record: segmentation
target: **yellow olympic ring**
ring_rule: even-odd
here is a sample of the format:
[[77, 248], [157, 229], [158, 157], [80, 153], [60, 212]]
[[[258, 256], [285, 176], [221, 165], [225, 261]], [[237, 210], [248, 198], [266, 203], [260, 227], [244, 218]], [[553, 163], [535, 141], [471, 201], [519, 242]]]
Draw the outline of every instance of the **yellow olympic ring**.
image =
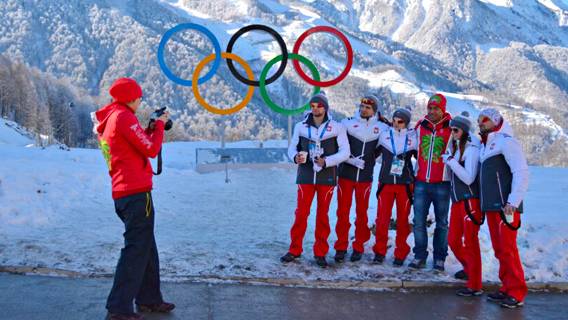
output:
[[[204, 108], [210, 112], [221, 115], [228, 115], [237, 112], [243, 108], [252, 100], [254, 92], [254, 86], [249, 86], [247, 93], [242, 102], [228, 109], [221, 109], [213, 106], [206, 102], [199, 92], [198, 87], [198, 79], [203, 68], [210, 62], [215, 59], [215, 54], [213, 53], [202, 60], [196, 67], [192, 79], [192, 88], [196, 101], [204, 107]], [[242, 58], [232, 53], [222, 52], [221, 57], [225, 59], [230, 59], [235, 61], [243, 67], [250, 81], [254, 81], [254, 74], [249, 64]]]

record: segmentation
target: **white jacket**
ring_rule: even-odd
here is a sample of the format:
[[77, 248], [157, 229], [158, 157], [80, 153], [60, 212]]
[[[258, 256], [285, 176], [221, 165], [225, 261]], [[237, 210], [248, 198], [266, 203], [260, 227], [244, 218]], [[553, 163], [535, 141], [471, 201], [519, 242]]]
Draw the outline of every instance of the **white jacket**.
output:
[[[466, 143], [464, 153], [461, 159], [465, 162], [463, 167], [459, 162], [460, 156], [459, 148], [454, 157], [450, 160], [445, 163], [459, 179], [467, 185], [471, 185], [475, 180], [478, 174], [479, 169], [480, 149], [481, 144], [478, 138], [470, 134], [470, 141]], [[452, 140], [449, 140], [447, 154], [450, 155], [453, 153]]]
[[511, 191], [507, 198], [507, 202], [516, 207], [519, 207], [525, 196], [528, 189], [529, 179], [529, 172], [526, 158], [523, 152], [519, 141], [513, 137], [513, 132], [508, 122], [504, 121], [500, 130], [489, 134], [485, 145], [482, 144], [480, 148], [480, 161], [481, 163], [490, 158], [497, 155], [502, 154], [510, 168], [513, 177]]

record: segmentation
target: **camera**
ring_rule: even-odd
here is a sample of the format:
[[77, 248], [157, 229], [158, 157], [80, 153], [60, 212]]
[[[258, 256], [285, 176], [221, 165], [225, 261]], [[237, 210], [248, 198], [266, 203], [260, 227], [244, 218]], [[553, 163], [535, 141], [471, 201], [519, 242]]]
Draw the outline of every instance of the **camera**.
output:
[[[151, 126], [156, 120], [166, 112], [167, 107], [162, 107], [164, 108], [157, 109], [151, 114], [150, 121], [149, 125]], [[165, 123], [165, 127], [164, 128], [166, 131], [171, 129], [173, 125], [173, 121], [171, 119], [167, 119], [169, 120]]]

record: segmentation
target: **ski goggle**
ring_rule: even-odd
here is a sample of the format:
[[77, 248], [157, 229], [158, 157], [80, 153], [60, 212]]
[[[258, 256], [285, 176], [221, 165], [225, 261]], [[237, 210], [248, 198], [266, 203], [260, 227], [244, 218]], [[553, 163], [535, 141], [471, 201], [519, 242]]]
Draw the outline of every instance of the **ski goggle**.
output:
[[360, 101], [361, 104], [370, 105], [368, 106], [373, 106], [375, 105], [375, 101], [372, 99], [364, 98], [363, 97]]

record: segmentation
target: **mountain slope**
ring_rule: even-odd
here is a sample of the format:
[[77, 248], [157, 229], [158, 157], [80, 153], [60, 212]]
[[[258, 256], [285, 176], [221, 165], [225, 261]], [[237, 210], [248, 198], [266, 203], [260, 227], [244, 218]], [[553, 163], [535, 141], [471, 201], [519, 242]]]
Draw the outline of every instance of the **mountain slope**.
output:
[[[106, 90], [115, 78], [126, 75], [136, 78], [143, 86], [146, 104], [151, 107], [170, 106], [191, 139], [217, 139], [223, 126], [232, 132], [232, 139], [280, 138], [284, 131], [271, 129], [286, 126], [286, 119], [268, 109], [257, 92], [248, 107], [233, 117], [219, 117], [209, 113], [196, 103], [190, 88], [178, 86], [166, 78], [159, 68], [156, 57], [157, 45], [163, 33], [174, 25], [184, 22], [200, 23], [211, 29], [225, 49], [230, 36], [245, 24], [258, 23], [270, 25], [283, 35], [289, 50], [302, 32], [315, 25], [334, 25], [348, 35], [355, 50], [355, 62], [349, 77], [338, 86], [326, 90], [335, 111], [340, 117], [354, 113], [354, 104], [362, 93], [374, 91], [384, 96], [388, 113], [397, 105], [419, 106], [413, 111], [416, 119], [423, 111], [423, 102], [432, 91], [440, 91], [485, 96], [484, 102], [465, 100], [478, 108], [488, 105], [522, 105], [535, 112], [535, 117], [547, 117], [553, 122], [547, 127], [568, 128], [568, 49], [567, 4], [560, 0], [520, 1], [361, 0], [307, 1], [242, 0], [238, 1], [136, 0], [73, 0], [63, 3], [53, 0], [34, 1], [8, 0], [0, 4], [0, 15], [6, 18], [0, 21], [0, 53], [60, 77], [70, 78], [73, 83], [101, 97], [101, 104], [108, 99]], [[197, 63], [213, 51], [207, 39], [194, 32], [183, 32], [173, 37], [166, 47], [166, 59], [170, 68], [183, 78], [190, 78]], [[315, 63], [326, 80], [340, 73], [345, 63], [344, 49], [339, 41], [327, 35], [317, 35], [307, 39], [300, 52]], [[198, 88], [211, 104], [226, 107], [234, 105], [244, 97], [246, 87], [233, 78], [223, 62], [215, 78]], [[238, 40], [234, 51], [249, 61], [257, 77], [266, 62], [279, 53], [277, 45], [265, 34], [253, 32]], [[313, 89], [298, 78], [290, 64], [282, 78], [269, 86], [269, 93], [276, 102], [289, 107], [301, 105]], [[549, 146], [565, 134], [545, 133], [539, 123], [540, 138]], [[259, 127], [268, 129], [275, 134], [263, 137]], [[528, 125], [519, 119], [514, 128]]]

